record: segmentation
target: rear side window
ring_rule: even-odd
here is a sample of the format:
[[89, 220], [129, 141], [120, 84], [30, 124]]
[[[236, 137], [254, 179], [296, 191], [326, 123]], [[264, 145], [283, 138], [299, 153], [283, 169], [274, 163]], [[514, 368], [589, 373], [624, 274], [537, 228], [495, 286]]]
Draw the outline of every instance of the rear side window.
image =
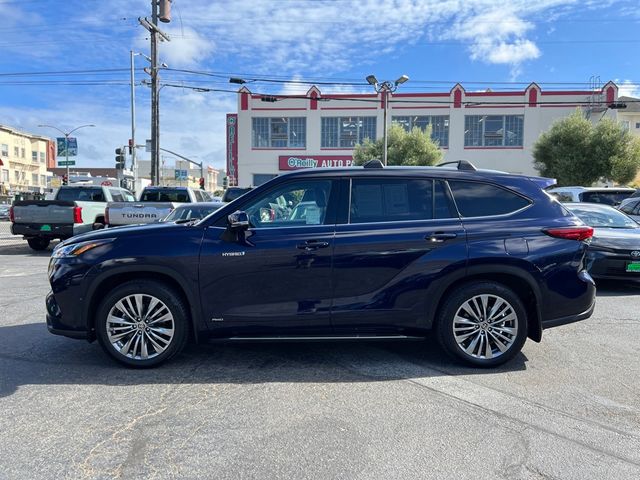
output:
[[627, 198], [631, 195], [631, 192], [622, 191], [588, 191], [580, 194], [580, 198], [582, 202], [595, 203], [610, 205], [614, 206], [619, 204], [623, 200]]
[[529, 205], [529, 200], [515, 193], [500, 187], [486, 183], [459, 181], [448, 181], [457, 206], [462, 217], [477, 217], [499, 215], [511, 213], [521, 209]]
[[[350, 213], [350, 224], [402, 221], [425, 220], [436, 218], [450, 218], [452, 213], [440, 182], [429, 179], [353, 179], [352, 183]], [[434, 183], [436, 184], [434, 196]]]
[[550, 195], [554, 196], [558, 201], [563, 202], [573, 202], [573, 197], [571, 193], [561, 192], [551, 192]]
[[120, 190], [115, 189], [111, 189], [108, 191], [110, 191], [112, 199], [112, 201], [117, 202], [121, 202], [125, 201], [123, 195], [122, 195]]

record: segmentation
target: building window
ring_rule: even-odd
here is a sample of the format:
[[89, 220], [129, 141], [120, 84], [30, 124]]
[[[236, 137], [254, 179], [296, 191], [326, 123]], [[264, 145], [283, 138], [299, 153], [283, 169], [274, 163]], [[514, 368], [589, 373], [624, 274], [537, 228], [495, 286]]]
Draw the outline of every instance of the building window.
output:
[[32, 162], [38, 162], [38, 152], [34, 151], [32, 151]]
[[19, 183], [20, 181], [20, 172], [16, 170], [14, 172], [14, 178], [16, 183]]
[[21, 148], [21, 158], [25, 159], [26, 157], [26, 152], [25, 148]]
[[2, 173], [2, 181], [6, 183], [9, 183], [9, 171], [7, 170], [3, 170]]
[[14, 157], [19, 157], [19, 147], [14, 147]]
[[254, 117], [252, 120], [252, 148], [306, 148], [306, 117], [301, 117], [281, 118], [276, 117], [272, 118], [266, 117]]
[[38, 186], [38, 174], [32, 174], [32, 180], [31, 178], [32, 184], [32, 185], [37, 186]]
[[40, 158], [40, 163], [45, 163], [46, 159], [46, 154], [44, 152], [40, 152], [39, 154]]
[[321, 148], [353, 148], [357, 144], [362, 144], [366, 138], [376, 141], [376, 117], [323, 117], [321, 124]]
[[638, 129], [640, 129], [640, 122], [636, 122], [635, 124], [635, 128]]
[[625, 131], [629, 131], [630, 129], [630, 121], [621, 121], [620, 123], [622, 127]]
[[3, 157], [8, 157], [9, 153], [9, 146], [6, 144], [2, 144], [0, 150], [0, 155]]
[[523, 129], [524, 117], [521, 115], [486, 115], [484, 116], [475, 115], [471, 116], [465, 116], [465, 132], [464, 143], [465, 147], [518, 147], [523, 146]]
[[44, 175], [40, 175], [40, 183], [42, 186], [46, 186], [47, 184], [46, 176]]
[[449, 116], [394, 116], [391, 121], [400, 125], [406, 130], [410, 132], [413, 128], [418, 127], [424, 132], [430, 124], [432, 129], [431, 136], [432, 140], [438, 143], [440, 147], [448, 147], [449, 141]]

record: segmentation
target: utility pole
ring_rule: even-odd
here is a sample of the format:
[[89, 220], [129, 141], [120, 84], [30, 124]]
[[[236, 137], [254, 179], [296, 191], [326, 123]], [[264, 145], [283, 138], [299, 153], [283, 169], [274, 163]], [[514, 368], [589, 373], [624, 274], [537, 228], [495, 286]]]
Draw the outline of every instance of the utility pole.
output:
[[[151, 163], [151, 173], [150, 171], [152, 185], [159, 185], [159, 130], [159, 96], [158, 92], [159, 88], [158, 61], [158, 38], [156, 29], [155, 28], [150, 31], [151, 43], [151, 105], [152, 110], [151, 119], [151, 138], [152, 142]], [[152, 0], [152, 24], [157, 27], [158, 19], [158, 1]]]
[[131, 151], [132, 168], [134, 179], [134, 190], [137, 183], [137, 171], [136, 152], [135, 129], [135, 89], [134, 70], [135, 72], [134, 63], [134, 52], [132, 49], [130, 52], [130, 72], [131, 94], [131, 141], [130, 145]]
[[159, 85], [158, 62], [158, 40], [170, 41], [170, 38], [158, 28], [158, 20], [166, 23], [170, 22], [171, 16], [170, 10], [171, 0], [151, 0], [152, 10], [151, 23], [146, 19], [139, 18], [138, 21], [150, 32], [151, 52], [151, 67], [150, 71], [151, 79], [151, 141], [152, 145], [151, 158], [151, 169], [150, 173], [152, 185], [159, 185], [160, 155], [159, 104]]

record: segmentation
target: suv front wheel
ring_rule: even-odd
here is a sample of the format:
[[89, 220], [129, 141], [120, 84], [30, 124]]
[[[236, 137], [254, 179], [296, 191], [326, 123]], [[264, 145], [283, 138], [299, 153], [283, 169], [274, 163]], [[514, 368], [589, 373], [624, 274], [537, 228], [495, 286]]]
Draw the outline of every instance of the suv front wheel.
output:
[[118, 362], [138, 368], [153, 367], [167, 360], [181, 351], [188, 340], [188, 313], [183, 301], [175, 291], [162, 283], [149, 280], [135, 280], [123, 284], [112, 291], [101, 304], [97, 312], [96, 329], [99, 342], [105, 351]]
[[440, 310], [436, 326], [438, 341], [446, 352], [466, 363], [481, 367], [492, 367], [505, 363], [516, 355], [521, 349], [527, 337], [527, 315], [520, 298], [510, 289], [501, 284], [487, 281], [467, 284], [455, 290], [445, 302]]

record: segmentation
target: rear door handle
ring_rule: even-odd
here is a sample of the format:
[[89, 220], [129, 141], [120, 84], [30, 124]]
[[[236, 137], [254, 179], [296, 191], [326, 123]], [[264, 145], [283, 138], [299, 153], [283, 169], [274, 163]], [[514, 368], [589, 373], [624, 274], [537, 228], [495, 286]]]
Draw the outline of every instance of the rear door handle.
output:
[[303, 250], [310, 251], [318, 249], [325, 248], [329, 247], [329, 243], [330, 242], [313, 240], [309, 240], [305, 242], [297, 245], [297, 248]]
[[435, 232], [430, 234], [425, 237], [426, 240], [433, 243], [441, 243], [447, 240], [453, 239], [457, 237], [457, 234], [452, 232]]

